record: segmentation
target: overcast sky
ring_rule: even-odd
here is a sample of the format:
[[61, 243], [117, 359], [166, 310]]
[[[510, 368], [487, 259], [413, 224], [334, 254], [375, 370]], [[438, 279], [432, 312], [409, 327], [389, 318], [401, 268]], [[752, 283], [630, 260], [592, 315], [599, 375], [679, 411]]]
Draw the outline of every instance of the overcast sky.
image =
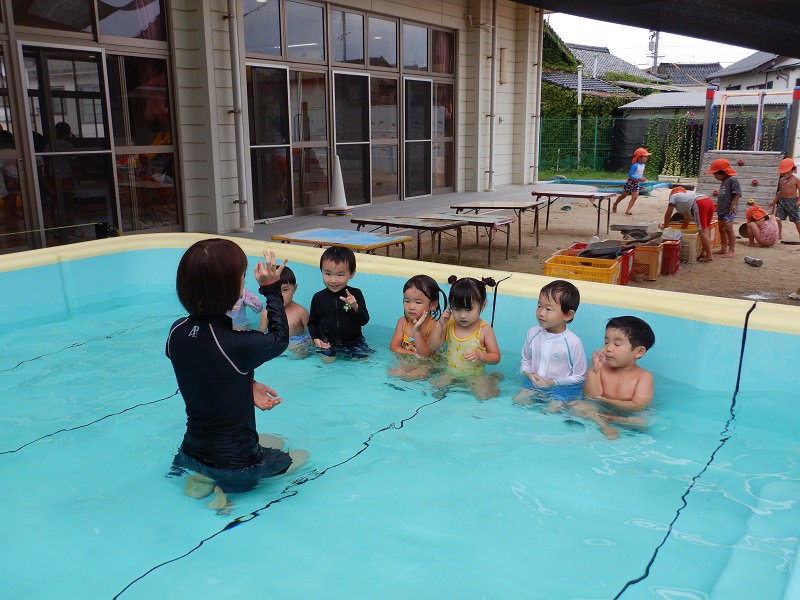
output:
[[[549, 24], [564, 42], [604, 47], [608, 48], [612, 54], [640, 68], [652, 66], [652, 59], [649, 47], [650, 32], [648, 30], [572, 16], [562, 13], [553, 13], [545, 17]], [[701, 63], [718, 62], [724, 67], [752, 54], [753, 50], [666, 33], [661, 33], [659, 37], [658, 62], [691, 63]]]

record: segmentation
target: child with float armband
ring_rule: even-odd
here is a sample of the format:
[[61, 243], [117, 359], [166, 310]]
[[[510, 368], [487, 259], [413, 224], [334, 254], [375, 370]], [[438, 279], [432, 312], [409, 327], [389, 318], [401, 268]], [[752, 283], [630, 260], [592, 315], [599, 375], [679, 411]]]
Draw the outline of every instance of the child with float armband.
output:
[[435, 349], [446, 343], [446, 372], [431, 383], [438, 388], [445, 388], [457, 381], [463, 382], [479, 400], [485, 400], [495, 397], [499, 394], [499, 375], [494, 373], [485, 374], [485, 365], [495, 365], [500, 362], [501, 356], [493, 328], [479, 316], [486, 305], [486, 291], [487, 281], [482, 281], [469, 277], [458, 279], [452, 276], [448, 279], [452, 286], [448, 297], [449, 305], [439, 320], [439, 325], [430, 335], [428, 339], [429, 346]]
[[430, 376], [434, 368], [433, 357], [436, 351], [430, 347], [428, 340], [432, 330], [438, 327], [438, 323], [443, 307], [447, 309], [447, 297], [434, 279], [426, 275], [417, 275], [408, 280], [403, 287], [403, 295], [404, 315], [398, 319], [390, 344], [390, 350], [400, 355], [397, 365], [389, 369], [389, 375], [409, 381], [423, 379]]

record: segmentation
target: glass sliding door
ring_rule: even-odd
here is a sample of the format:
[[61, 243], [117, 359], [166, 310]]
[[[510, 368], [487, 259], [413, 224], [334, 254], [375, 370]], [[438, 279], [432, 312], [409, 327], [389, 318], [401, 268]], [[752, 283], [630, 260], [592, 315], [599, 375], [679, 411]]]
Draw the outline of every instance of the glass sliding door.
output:
[[372, 77], [370, 82], [371, 128], [372, 148], [371, 157], [372, 179], [372, 202], [397, 200], [399, 196], [398, 174], [399, 170], [399, 139], [398, 80], [394, 78]]
[[368, 75], [356, 75], [338, 73], [334, 74], [334, 93], [336, 133], [336, 152], [339, 157], [346, 196], [348, 206], [369, 203], [371, 198], [370, 181], [370, 119], [369, 115], [370, 99], [370, 84]]
[[248, 102], [253, 203], [254, 219], [261, 219], [290, 216], [292, 212], [292, 195], [290, 160], [290, 145], [288, 87], [288, 74], [286, 69], [248, 66], [246, 71]]
[[25, 223], [32, 223], [30, 216], [26, 214], [28, 203], [23, 200], [23, 187], [21, 183], [19, 150], [21, 146], [15, 138], [15, 133], [10, 102], [4, 49], [0, 46], [0, 202], [2, 209], [0, 216], [0, 253], [9, 250], [21, 250], [30, 246], [28, 238], [23, 232], [29, 229]]
[[45, 245], [82, 241], [95, 236], [95, 225], [104, 222], [120, 228], [115, 190], [115, 180], [108, 119], [102, 53], [51, 48], [24, 47], [23, 52], [28, 88], [29, 111], [38, 174], [39, 198], [46, 235], [43, 241]]
[[452, 192], [454, 188], [454, 122], [453, 101], [454, 85], [450, 83], [437, 83], [433, 85], [434, 94], [433, 101], [432, 163], [432, 183], [434, 192]]
[[312, 212], [329, 203], [327, 110], [326, 77], [324, 72], [301, 71], [289, 71], [289, 101], [292, 155], [291, 168], [294, 186], [294, 207], [296, 215]]
[[431, 194], [432, 188], [431, 176], [432, 142], [431, 114], [432, 98], [432, 82], [428, 80], [407, 79], [405, 81], [405, 197], [407, 198]]

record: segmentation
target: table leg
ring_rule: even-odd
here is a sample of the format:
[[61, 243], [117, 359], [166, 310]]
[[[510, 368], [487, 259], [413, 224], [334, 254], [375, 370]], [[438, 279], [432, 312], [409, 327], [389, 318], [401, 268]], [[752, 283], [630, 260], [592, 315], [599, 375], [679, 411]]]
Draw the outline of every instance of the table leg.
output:
[[402, 242], [400, 243], [401, 249], [401, 258], [405, 259], [405, 246], [404, 242]]
[[[521, 209], [517, 212], [516, 210], [515, 213], [517, 214], [518, 232], [518, 246], [519, 244], [518, 254], [521, 254], [522, 246], [522, 214], [525, 210]], [[537, 243], [538, 246], [538, 240]]]
[[509, 258], [510, 235], [510, 223], [506, 225], [507, 244], [506, 247], [506, 260], [510, 259]]
[[431, 242], [432, 246], [431, 251], [431, 262], [435, 262], [435, 239], [436, 233], [435, 231], [431, 231]]
[[[549, 229], [549, 219], [550, 207], [551, 203], [550, 201], [550, 197], [548, 196], [547, 204], [546, 219], [546, 230]], [[537, 244], [538, 246], [538, 242], [537, 240]]]
[[608, 203], [607, 206], [607, 232], [605, 233], [609, 234], [610, 232], [610, 225], [611, 203], [611, 197], [607, 198]]
[[599, 200], [597, 204], [597, 228], [596, 235], [600, 236], [599, 235], [600, 231], [601, 211], [602, 205], [602, 200]]
[[422, 253], [421, 238], [422, 230], [417, 230], [417, 260], [423, 260]]
[[[491, 265], [491, 260], [492, 248], [494, 236], [496, 229], [493, 227], [487, 226], [487, 232], [489, 239], [488, 256], [487, 267]], [[476, 229], [477, 232], [477, 226]]]
[[457, 234], [457, 264], [461, 266], [461, 260], [462, 238], [462, 228], [458, 227], [456, 230]]

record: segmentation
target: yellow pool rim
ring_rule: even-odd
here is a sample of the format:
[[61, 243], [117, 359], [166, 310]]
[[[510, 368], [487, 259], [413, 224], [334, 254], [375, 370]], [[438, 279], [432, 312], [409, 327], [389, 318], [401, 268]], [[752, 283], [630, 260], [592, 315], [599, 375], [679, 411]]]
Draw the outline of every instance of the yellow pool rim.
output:
[[[581, 302], [616, 307], [622, 310], [648, 312], [705, 323], [742, 328], [747, 311], [756, 303], [749, 322], [750, 329], [800, 336], [800, 308], [767, 302], [732, 299], [579, 281], [572, 281], [581, 290]], [[258, 256], [265, 250], [273, 250], [279, 258], [288, 258], [289, 262], [317, 265], [323, 249], [295, 244], [281, 244], [228, 236], [191, 233], [167, 233], [127, 236], [91, 241], [65, 246], [8, 254], [0, 257], [0, 273], [123, 252], [153, 249], [176, 249], [187, 248], [196, 241], [213, 237], [223, 237], [236, 243], [250, 256]], [[520, 297], [537, 298], [540, 288], [553, 278], [491, 269], [483, 269], [365, 254], [357, 254], [357, 272], [407, 278], [422, 272], [445, 284], [450, 275], [480, 277], [490, 276], [498, 280], [511, 276], [499, 286], [502, 294]]]

